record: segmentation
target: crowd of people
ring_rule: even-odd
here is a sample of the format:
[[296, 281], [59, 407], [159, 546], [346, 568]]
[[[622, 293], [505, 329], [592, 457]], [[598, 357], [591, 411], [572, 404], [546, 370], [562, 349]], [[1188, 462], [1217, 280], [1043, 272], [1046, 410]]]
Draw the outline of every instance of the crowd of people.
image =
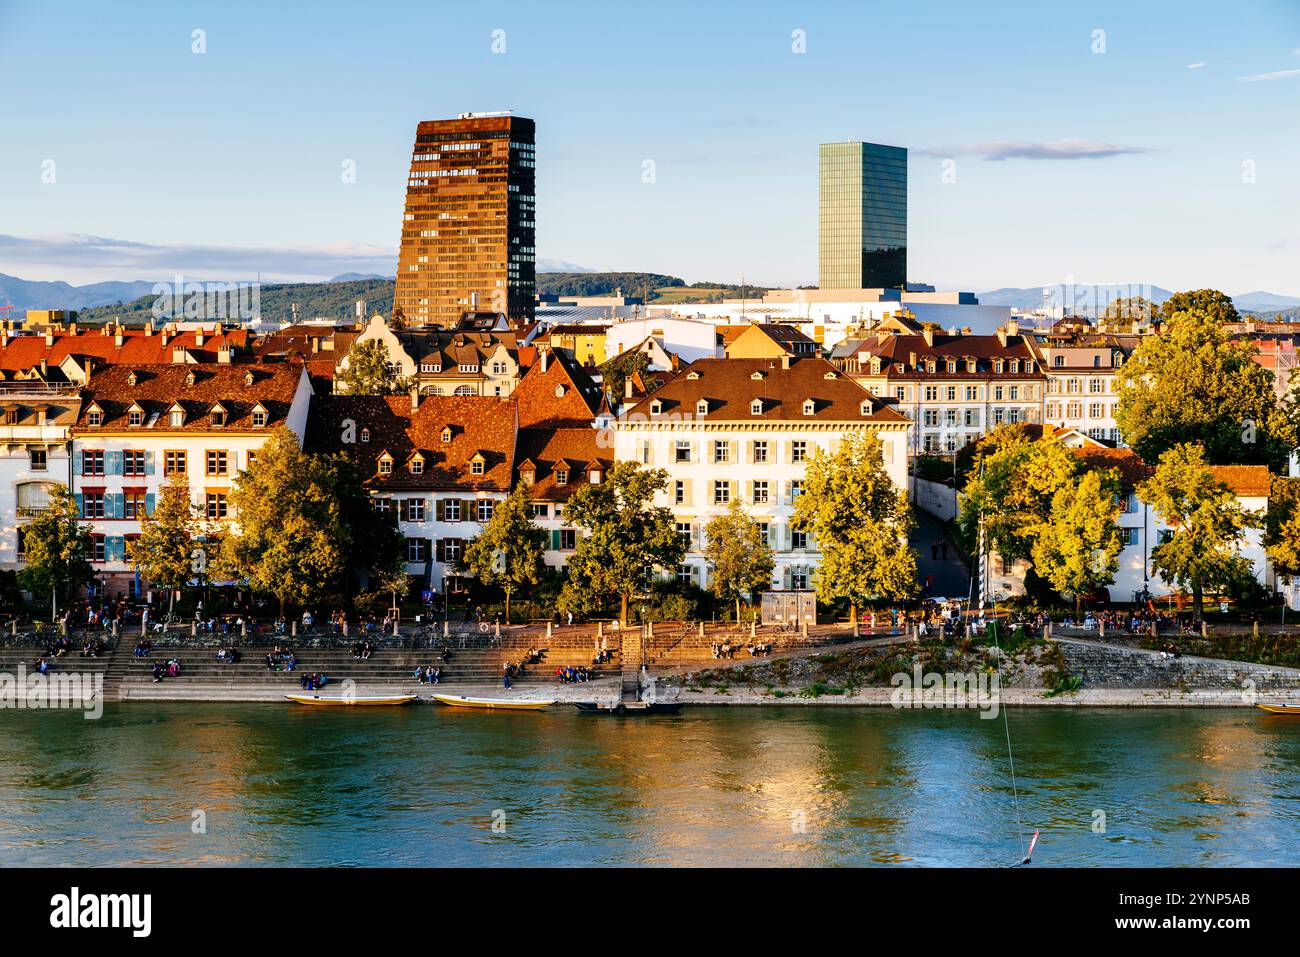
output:
[[314, 672], [304, 674], [300, 680], [300, 686], [305, 690], [310, 690], [314, 691], [323, 688], [329, 681], [328, 677], [323, 673]]
[[591, 680], [591, 674], [588, 668], [581, 666], [558, 667], [556, 671], [557, 680], [561, 683], [581, 683]]
[[298, 659], [292, 650], [277, 643], [273, 649], [265, 655], [265, 661], [268, 671], [293, 671], [297, 664]]
[[162, 682], [165, 677], [170, 678], [175, 678], [180, 676], [182, 672], [182, 665], [179, 658], [172, 658], [165, 662], [157, 661], [153, 663], [152, 671], [153, 681], [156, 683]]
[[427, 684], [436, 685], [440, 683], [441, 679], [441, 669], [431, 665], [418, 667], [413, 674], [413, 678], [421, 685]]

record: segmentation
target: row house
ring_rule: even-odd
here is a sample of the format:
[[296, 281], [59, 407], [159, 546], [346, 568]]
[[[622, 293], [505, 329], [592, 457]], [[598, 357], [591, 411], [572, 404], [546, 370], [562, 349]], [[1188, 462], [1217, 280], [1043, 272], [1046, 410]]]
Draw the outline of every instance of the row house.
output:
[[1012, 321], [994, 335], [972, 335], [938, 332], [928, 327], [919, 334], [902, 334], [889, 331], [839, 346], [832, 355], [835, 365], [876, 396], [890, 402], [916, 424], [909, 453], [951, 453], [1002, 423], [1040, 423], [1046, 378], [1029, 340]]
[[910, 421], [822, 358], [782, 356], [774, 359], [700, 359], [623, 413], [613, 423], [615, 459], [633, 461], [669, 472], [669, 484], [654, 503], [672, 509], [688, 554], [676, 574], [680, 581], [706, 587], [710, 579], [704, 553], [706, 524], [738, 499], [748, 507], [775, 554], [774, 589], [808, 589], [820, 557], [814, 541], [791, 526], [794, 503], [802, 490], [807, 461], [817, 449], [832, 451], [845, 434], [868, 431], [881, 439], [886, 469], [900, 489], [905, 489]]
[[1096, 440], [1117, 444], [1122, 440], [1114, 417], [1118, 401], [1117, 375], [1130, 351], [1118, 337], [1091, 335], [1064, 342], [1052, 339], [1034, 346], [1046, 378], [1043, 422], [1062, 429], [1076, 429]]
[[[390, 367], [398, 376], [411, 380], [423, 396], [490, 396], [502, 398], [510, 396], [519, 382], [521, 371], [518, 343], [514, 332], [504, 331], [446, 330], [433, 328], [395, 329], [380, 315], [376, 314], [352, 343], [352, 350], [368, 341], [378, 341], [384, 346]], [[336, 371], [347, 367], [350, 351], [339, 358]]]
[[[1080, 458], [1088, 469], [1113, 470], [1118, 476], [1121, 489], [1121, 510], [1117, 520], [1122, 538], [1117, 575], [1108, 590], [1110, 599], [1116, 602], [1138, 602], [1165, 597], [1177, 591], [1177, 587], [1163, 580], [1151, 563], [1151, 551], [1173, 532], [1155, 508], [1141, 498], [1137, 487], [1152, 474], [1152, 468], [1130, 449], [1111, 447], [1074, 430], [1049, 433], [1047, 441], [1062, 441]], [[1270, 476], [1266, 466], [1210, 466], [1215, 478], [1234, 493], [1239, 505], [1249, 511], [1262, 514], [1267, 510], [1270, 493]], [[1023, 561], [1007, 562], [995, 553], [986, 565], [989, 594], [1015, 595], [1024, 594], [1024, 578], [1029, 566]], [[1264, 547], [1262, 529], [1252, 528], [1245, 531], [1238, 544], [1238, 553], [1249, 561], [1261, 586], [1270, 589], [1274, 586], [1271, 567]]]
[[141, 517], [152, 512], [163, 487], [179, 474], [188, 478], [192, 502], [207, 521], [218, 523], [236, 520], [228, 496], [239, 473], [249, 465], [270, 433], [283, 425], [303, 440], [311, 396], [310, 380], [302, 364], [260, 365], [205, 364], [113, 365], [95, 370], [83, 390], [80, 407], [71, 430], [71, 486], [92, 539], [92, 562], [100, 587], [127, 593], [138, 585], [133, 567], [126, 560], [126, 543], [139, 534]]
[[81, 404], [79, 387], [67, 384], [53, 384], [31, 380], [0, 383], [0, 569], [12, 570], [20, 567], [23, 559], [23, 530], [25, 525], [47, 508], [51, 491], [57, 486], [67, 487], [71, 473], [69, 438]]
[[510, 489], [518, 431], [516, 402], [489, 396], [427, 396], [413, 393], [409, 396], [322, 396], [313, 401], [307, 448], [316, 453], [344, 455], [354, 463], [364, 480], [376, 510], [394, 512], [406, 546], [406, 572], [432, 591], [459, 591], [463, 586], [459, 564], [466, 542], [478, 536]]
[[613, 449], [603, 447], [602, 439], [608, 435], [588, 426], [579, 427], [520, 429], [515, 479], [528, 487], [534, 522], [546, 535], [545, 565], [553, 569], [563, 568], [576, 546], [582, 531], [568, 522], [565, 510], [572, 494], [585, 485], [602, 483], [613, 465]]

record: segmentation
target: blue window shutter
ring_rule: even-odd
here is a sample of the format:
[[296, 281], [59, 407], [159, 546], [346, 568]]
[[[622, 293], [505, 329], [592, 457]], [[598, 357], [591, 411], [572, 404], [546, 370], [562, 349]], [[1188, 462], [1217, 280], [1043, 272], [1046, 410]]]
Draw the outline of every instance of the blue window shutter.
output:
[[106, 538], [105, 547], [105, 556], [107, 561], [119, 561], [123, 559], [124, 555], [124, 538], [116, 536], [111, 536]]
[[124, 517], [124, 493], [112, 493], [108, 495], [108, 517], [119, 519]]
[[145, 475], [154, 475], [154, 452], [151, 450], [146, 450], [145, 455]]
[[123, 454], [122, 450], [109, 450], [106, 454], [106, 475], [119, 475], [123, 474]]
[[145, 500], [145, 510], [148, 515], [152, 515], [154, 513], [155, 505], [155, 493], [146, 493]]
[[82, 493], [75, 493], [75, 498], [78, 514], [79, 516], [84, 517], [84, 512], [83, 497]]
[[76, 450], [73, 454], [73, 475], [82, 475], [82, 450]]

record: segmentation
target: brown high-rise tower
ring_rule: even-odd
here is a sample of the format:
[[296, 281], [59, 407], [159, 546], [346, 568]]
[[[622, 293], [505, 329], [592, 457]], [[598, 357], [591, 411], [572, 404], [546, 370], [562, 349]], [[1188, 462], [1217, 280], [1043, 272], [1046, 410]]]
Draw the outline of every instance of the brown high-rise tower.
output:
[[514, 322], [533, 318], [535, 291], [535, 121], [505, 113], [465, 113], [455, 119], [419, 122], [409, 172], [393, 313], [411, 325], [430, 324], [451, 328], [465, 310], [503, 312]]

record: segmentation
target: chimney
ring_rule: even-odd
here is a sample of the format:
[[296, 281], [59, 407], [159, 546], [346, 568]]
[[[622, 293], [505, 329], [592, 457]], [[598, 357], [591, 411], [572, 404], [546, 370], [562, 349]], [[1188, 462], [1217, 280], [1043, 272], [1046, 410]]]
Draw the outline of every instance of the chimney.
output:
[[164, 326], [161, 334], [163, 347], [167, 346], [170, 340], [170, 336], [166, 326]]
[[44, 337], [46, 347], [52, 347], [54, 343], [54, 333], [51, 327], [47, 326]]
[[541, 371], [543, 373], [547, 373], [549, 349], [542, 349], [539, 354]]
[[74, 321], [69, 324], [68, 328], [69, 334], [74, 336], [77, 335], [77, 323]]
[[934, 343], [934, 332], [932, 327], [928, 326], [923, 329], [922, 334], [927, 347], [933, 347]]
[[200, 326], [195, 332], [195, 347], [198, 348], [203, 346], [205, 340], [204, 329]]
[[115, 327], [114, 346], [119, 348], [123, 346], [125, 341], [125, 336], [122, 327], [119, 325]]
[[1006, 348], [1008, 336], [1006, 328], [1002, 327], [997, 330], [996, 334], [1001, 346]]
[[320, 337], [313, 336], [310, 337], [311, 347], [311, 352], [315, 354], [319, 353], [321, 345]]
[[1008, 319], [1006, 326], [1008, 336], [1014, 336], [1018, 335], [1018, 319]]
[[231, 364], [232, 360], [232, 351], [229, 344], [224, 343], [218, 347], [217, 354], [217, 362], [220, 364]]
[[152, 319], [145, 324], [145, 337], [152, 337], [154, 331]]
[[44, 376], [48, 373], [47, 361], [44, 357], [40, 361], [40, 368], [42, 376]]
[[917, 368], [917, 354], [914, 350], [909, 353], [909, 362], [908, 364], [910, 368]]
[[625, 378], [624, 394], [625, 398], [631, 400], [633, 397], [634, 386], [631, 377]]
[[413, 413], [419, 410], [420, 396], [418, 389], [413, 389], [410, 393], [410, 409]]
[[782, 354], [780, 358], [782, 369], [787, 370], [790, 368], [790, 356], [788, 352]]
[[174, 347], [172, 353], [172, 364], [185, 364], [186, 360], [186, 350], [182, 347]]

